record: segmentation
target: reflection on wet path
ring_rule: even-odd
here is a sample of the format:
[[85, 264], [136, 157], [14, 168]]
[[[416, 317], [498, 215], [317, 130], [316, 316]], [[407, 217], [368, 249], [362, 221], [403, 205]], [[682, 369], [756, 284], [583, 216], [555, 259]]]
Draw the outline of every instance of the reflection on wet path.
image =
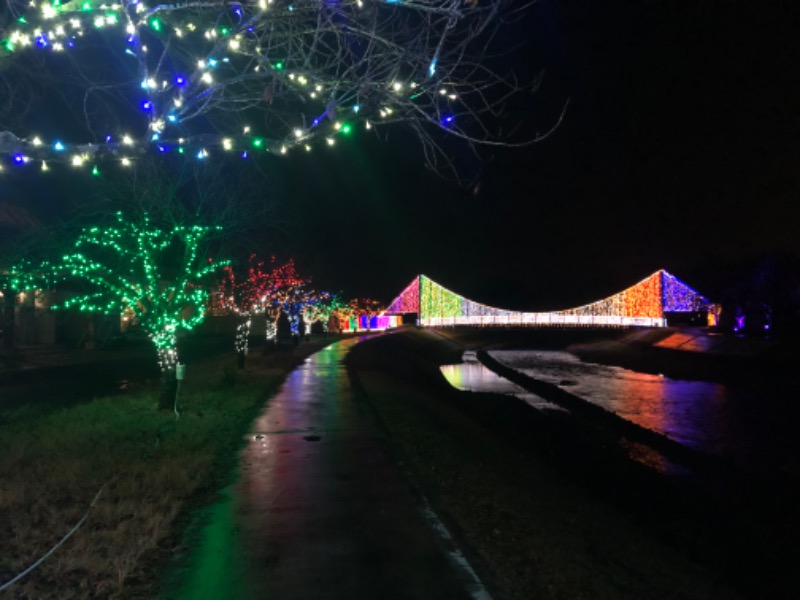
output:
[[356, 401], [342, 360], [349, 348], [360, 340], [342, 341], [316, 353], [291, 374], [254, 424], [241, 458], [238, 482], [227, 490], [228, 498], [213, 508], [194, 557], [177, 594], [167, 597], [184, 598], [357, 598], [466, 597], [463, 575], [454, 572], [423, 518], [416, 499], [384, 451], [378, 430]]

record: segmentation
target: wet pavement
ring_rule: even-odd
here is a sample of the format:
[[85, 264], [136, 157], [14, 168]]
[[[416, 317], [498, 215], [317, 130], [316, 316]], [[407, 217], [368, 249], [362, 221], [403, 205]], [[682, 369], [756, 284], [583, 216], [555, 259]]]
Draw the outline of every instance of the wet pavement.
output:
[[180, 575], [163, 597], [186, 599], [217, 598], [237, 599], [342, 598], [489, 598], [488, 594], [449, 538], [438, 518], [410, 488], [385, 450], [387, 443], [372, 418], [357, 401], [342, 360], [357, 338], [336, 343], [309, 357], [301, 367], [293, 371], [256, 421], [241, 457], [237, 481], [224, 491], [222, 500], [208, 509], [202, 530]]

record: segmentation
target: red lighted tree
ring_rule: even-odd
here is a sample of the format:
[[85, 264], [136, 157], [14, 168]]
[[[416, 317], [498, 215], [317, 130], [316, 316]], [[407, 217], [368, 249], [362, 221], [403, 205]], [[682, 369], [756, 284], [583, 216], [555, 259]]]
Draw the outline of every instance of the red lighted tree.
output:
[[243, 368], [249, 345], [249, 337], [253, 317], [262, 311], [264, 296], [272, 289], [271, 272], [265, 271], [263, 261], [259, 260], [255, 254], [251, 254], [248, 261], [248, 267], [245, 275], [238, 277], [235, 269], [229, 265], [225, 269], [219, 287], [218, 294], [220, 307], [225, 311], [236, 315], [237, 321], [235, 340], [235, 349], [239, 368]]

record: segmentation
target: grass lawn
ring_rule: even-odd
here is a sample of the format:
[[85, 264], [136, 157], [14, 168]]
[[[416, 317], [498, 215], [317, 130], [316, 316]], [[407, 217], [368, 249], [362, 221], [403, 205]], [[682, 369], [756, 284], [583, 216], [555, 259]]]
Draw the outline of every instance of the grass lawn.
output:
[[0, 586], [40, 558], [79, 522], [100, 493], [83, 526], [37, 568], [3, 593], [7, 598], [153, 597], [158, 563], [177, 541], [183, 518], [225, 485], [247, 428], [288, 373], [308, 355], [337, 339], [333, 337], [264, 355], [251, 353], [244, 371], [236, 371], [234, 355], [187, 365], [187, 377], [180, 391], [181, 414], [178, 420], [172, 412], [156, 411], [157, 388], [145, 384], [125, 393], [76, 404], [59, 405], [58, 397], [0, 412]]

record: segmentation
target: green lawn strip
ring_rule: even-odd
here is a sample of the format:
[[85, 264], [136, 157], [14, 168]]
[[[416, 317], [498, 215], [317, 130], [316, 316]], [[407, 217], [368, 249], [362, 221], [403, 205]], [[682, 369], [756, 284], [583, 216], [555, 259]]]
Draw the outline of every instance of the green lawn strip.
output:
[[212, 359], [188, 367], [188, 374], [180, 393], [181, 415], [177, 421], [172, 413], [156, 411], [157, 390], [153, 389], [54, 408], [57, 398], [45, 404], [0, 412], [0, 539], [4, 540], [0, 560], [0, 583], [7, 581], [38, 559], [81, 519], [99, 488], [103, 490], [85, 525], [38, 568], [6, 592], [8, 598], [147, 597], [158, 566], [178, 536], [182, 515], [208, 501], [211, 494], [225, 485], [246, 429], [287, 374], [307, 356], [335, 339], [331, 339], [265, 355], [251, 355], [244, 371], [236, 371], [234, 356]]
[[[431, 365], [425, 363], [437, 354], [425, 346], [432, 343], [427, 338], [414, 352], [415, 333], [391, 347], [378, 339], [352, 351], [350, 363], [366, 398], [386, 430], [398, 459], [406, 466], [411, 480], [430, 500], [462, 539], [494, 573], [503, 588], [516, 598], [612, 599], [629, 598], [737, 598], [708, 572], [675, 549], [654, 539], [628, 516], [572, 481], [570, 474], [560, 471], [544, 457], [520, 451], [458, 409], [452, 395], [464, 394], [432, 384]], [[408, 377], [413, 370], [426, 371], [428, 375]], [[492, 395], [482, 395], [490, 403]]]

